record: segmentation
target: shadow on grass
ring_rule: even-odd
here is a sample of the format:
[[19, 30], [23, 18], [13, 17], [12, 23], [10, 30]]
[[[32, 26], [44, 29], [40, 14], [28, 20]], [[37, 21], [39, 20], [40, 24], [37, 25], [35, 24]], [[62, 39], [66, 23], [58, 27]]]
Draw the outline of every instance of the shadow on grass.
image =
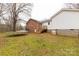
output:
[[23, 36], [27, 35], [27, 33], [13, 33], [6, 36], [7, 37], [16, 37]]

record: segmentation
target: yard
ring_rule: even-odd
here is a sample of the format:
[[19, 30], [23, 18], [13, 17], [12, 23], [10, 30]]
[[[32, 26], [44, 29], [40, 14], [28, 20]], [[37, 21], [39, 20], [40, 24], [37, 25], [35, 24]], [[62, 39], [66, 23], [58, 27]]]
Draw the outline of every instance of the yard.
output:
[[6, 56], [4, 55], [9, 56], [67, 56], [65, 55], [70, 56], [71, 54], [71, 56], [75, 55], [73, 56], [79, 56], [79, 39], [74, 37], [60, 36], [58, 36], [52, 35], [48, 33], [38, 34], [30, 33], [23, 36], [9, 37], [6, 36], [12, 33], [0, 33], [0, 55], [2, 56]]

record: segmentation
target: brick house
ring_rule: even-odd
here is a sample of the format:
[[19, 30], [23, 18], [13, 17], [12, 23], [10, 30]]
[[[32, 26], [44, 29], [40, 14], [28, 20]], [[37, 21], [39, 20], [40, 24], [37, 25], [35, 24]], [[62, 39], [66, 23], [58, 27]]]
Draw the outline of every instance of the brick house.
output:
[[29, 20], [26, 24], [26, 29], [30, 32], [41, 33], [43, 30], [42, 23], [38, 21], [33, 19], [29, 19]]

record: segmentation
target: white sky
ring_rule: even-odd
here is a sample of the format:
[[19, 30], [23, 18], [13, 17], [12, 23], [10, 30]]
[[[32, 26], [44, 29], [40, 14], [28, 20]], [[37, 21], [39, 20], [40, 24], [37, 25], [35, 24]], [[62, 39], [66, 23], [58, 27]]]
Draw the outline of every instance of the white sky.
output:
[[[60, 11], [58, 10], [62, 8], [64, 3], [79, 3], [79, 0], [0, 0], [0, 3], [33, 3], [34, 7], [33, 5], [32, 16], [31, 18], [41, 21], [47, 19], [48, 19], [52, 16], [58, 11]], [[21, 18], [26, 20], [27, 22], [27, 18], [24, 16], [22, 17]], [[25, 25], [27, 24], [22, 23], [22, 25], [26, 26]], [[22, 16], [21, 14], [20, 16]]]
[[32, 13], [32, 18], [39, 20], [42, 20], [50, 18], [50, 17], [60, 9], [61, 9], [62, 5], [62, 3], [57, 4], [59, 3], [51, 3], [53, 2], [49, 0], [48, 2], [38, 2], [40, 1], [34, 2], [34, 7]]
[[33, 3], [34, 5], [32, 13], [32, 18], [36, 19], [37, 20], [42, 20], [50, 18], [50, 17], [60, 9], [62, 8], [60, 7], [62, 7], [64, 3], [70, 3], [68, 2], [73, 3], [78, 3], [79, 1], [79, 0], [0, 0], [0, 3]]

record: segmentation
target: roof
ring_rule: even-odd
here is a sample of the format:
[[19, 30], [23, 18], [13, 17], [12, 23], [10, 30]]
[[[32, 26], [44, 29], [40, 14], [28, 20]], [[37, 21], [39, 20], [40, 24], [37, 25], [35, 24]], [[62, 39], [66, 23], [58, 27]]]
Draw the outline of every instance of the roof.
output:
[[32, 20], [36, 22], [41, 24], [41, 22], [34, 19], [30, 18], [27, 23], [31, 20]]
[[63, 8], [60, 10], [49, 19], [51, 20], [62, 12], [64, 11], [71, 12], [79, 12], [79, 9], [71, 9]]
[[45, 23], [51, 21], [50, 19], [46, 19], [46, 20], [41, 21], [41, 23]]
[[61, 9], [51, 17], [50, 18], [50, 19], [42, 21], [42, 23], [49, 22], [55, 17], [61, 13], [62, 11], [73, 12], [79, 12], [79, 9], [71, 9], [63, 8]]

